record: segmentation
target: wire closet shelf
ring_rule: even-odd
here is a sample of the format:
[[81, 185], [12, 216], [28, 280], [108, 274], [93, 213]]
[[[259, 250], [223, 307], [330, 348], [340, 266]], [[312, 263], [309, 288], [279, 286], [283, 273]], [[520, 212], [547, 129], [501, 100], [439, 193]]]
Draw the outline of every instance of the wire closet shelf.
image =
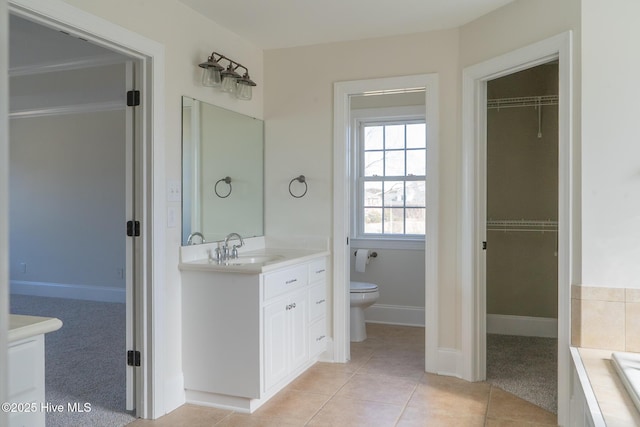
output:
[[543, 96], [515, 97], [513, 98], [503, 98], [489, 99], [487, 102], [487, 109], [493, 109], [509, 108], [520, 107], [534, 107], [554, 105], [558, 105], [559, 99], [559, 95], [545, 95]]
[[558, 228], [558, 222], [551, 220], [526, 220], [488, 220], [486, 224], [488, 231], [517, 232], [557, 232]]

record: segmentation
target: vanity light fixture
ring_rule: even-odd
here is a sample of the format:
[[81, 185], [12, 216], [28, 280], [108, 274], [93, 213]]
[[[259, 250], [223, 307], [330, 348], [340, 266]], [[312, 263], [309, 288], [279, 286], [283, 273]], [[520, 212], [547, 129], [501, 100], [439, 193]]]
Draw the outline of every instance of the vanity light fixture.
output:
[[[205, 62], [198, 65], [203, 68], [202, 85], [210, 87], [217, 87], [222, 91], [235, 95], [238, 99], [245, 100], [251, 100], [252, 96], [252, 87], [257, 85], [249, 76], [249, 73], [247, 68], [241, 64], [230, 59], [216, 52], [212, 52]], [[228, 63], [226, 68], [219, 62], [227, 60]], [[237, 72], [238, 68], [243, 69], [245, 73], [241, 75]]]

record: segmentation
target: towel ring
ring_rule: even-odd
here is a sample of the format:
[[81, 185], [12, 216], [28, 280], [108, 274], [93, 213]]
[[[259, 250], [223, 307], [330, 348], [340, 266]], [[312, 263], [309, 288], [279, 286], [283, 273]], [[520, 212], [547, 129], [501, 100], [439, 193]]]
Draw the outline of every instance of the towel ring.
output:
[[[228, 176], [225, 177], [217, 181], [214, 187], [214, 191], [217, 196], [221, 198], [226, 198], [232, 193], [231, 178]], [[226, 195], [221, 195], [218, 191], [218, 185], [222, 182], [227, 183], [229, 187], [228, 192]]]
[[[292, 197], [297, 198], [301, 198], [305, 196], [308, 190], [308, 183], [307, 185], [306, 179], [304, 175], [300, 175], [300, 176], [294, 178], [290, 181], [289, 186], [289, 192]], [[304, 187], [304, 192], [300, 195], [295, 195], [292, 191], [292, 185], [294, 181], [298, 181], [300, 183], [304, 184], [305, 188]]]

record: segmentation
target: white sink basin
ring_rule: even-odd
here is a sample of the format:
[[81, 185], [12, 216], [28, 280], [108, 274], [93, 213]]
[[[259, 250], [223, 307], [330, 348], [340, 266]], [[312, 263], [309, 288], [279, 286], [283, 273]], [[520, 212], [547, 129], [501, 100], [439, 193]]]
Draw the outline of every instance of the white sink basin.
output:
[[640, 354], [636, 353], [627, 353], [617, 352], [612, 354], [612, 361], [615, 368], [636, 407], [637, 407], [640, 412]]

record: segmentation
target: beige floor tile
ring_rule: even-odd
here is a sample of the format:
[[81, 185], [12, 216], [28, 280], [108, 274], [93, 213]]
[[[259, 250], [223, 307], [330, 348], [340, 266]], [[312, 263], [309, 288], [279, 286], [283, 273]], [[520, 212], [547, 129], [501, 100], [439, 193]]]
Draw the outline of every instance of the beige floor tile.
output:
[[424, 363], [424, 353], [419, 351], [415, 351], [392, 347], [378, 349], [371, 357], [360, 369], [357, 373], [364, 373], [376, 375], [384, 375], [408, 377], [419, 379], [423, 376], [425, 368]]
[[396, 426], [399, 427], [460, 427], [484, 427], [485, 419], [484, 415], [468, 416], [462, 415], [458, 416], [454, 413], [449, 415], [435, 414], [428, 412], [421, 408], [413, 407], [407, 407], [402, 414], [399, 421]]
[[557, 416], [531, 403], [519, 398], [496, 387], [492, 387], [487, 417], [495, 421], [508, 421], [536, 423], [544, 425], [557, 425]]
[[391, 427], [395, 425], [403, 409], [402, 405], [394, 405], [376, 402], [347, 399], [334, 397], [314, 416], [308, 424], [310, 426], [329, 426], [350, 427], [354, 426], [373, 427]]
[[286, 388], [289, 390], [295, 390], [313, 393], [324, 394], [330, 396], [334, 395], [354, 374], [346, 370], [322, 365], [319, 366], [315, 365], [301, 375]]
[[444, 416], [450, 416], [454, 414], [461, 416], [485, 416], [489, 400], [491, 386], [483, 382], [467, 382], [460, 379], [429, 374], [425, 374], [408, 403], [409, 407], [422, 409], [423, 413]]
[[142, 427], [146, 426], [163, 427], [209, 427], [215, 425], [226, 417], [230, 415], [232, 411], [186, 404], [165, 415], [154, 421], [146, 420], [137, 420], [127, 425], [129, 427]]
[[532, 422], [534, 423], [525, 422], [521, 420], [517, 421], [500, 419], [500, 420], [495, 419], [491, 418], [487, 418], [485, 426], [488, 427], [549, 427], [549, 424], [543, 424]]
[[255, 412], [256, 417], [279, 418], [283, 417], [292, 422], [299, 422], [303, 424], [313, 417], [323, 406], [329, 400], [330, 396], [324, 394], [310, 393], [286, 389], [277, 394]]
[[379, 375], [355, 374], [339, 391], [335, 397], [339, 399], [342, 398], [358, 400], [376, 401], [377, 402], [401, 405], [405, 405], [418, 384], [418, 381], [410, 378]]
[[283, 416], [276, 418], [260, 417], [253, 415], [234, 413], [225, 418], [214, 427], [298, 427], [304, 425], [303, 421], [289, 420], [286, 413], [281, 415]]

